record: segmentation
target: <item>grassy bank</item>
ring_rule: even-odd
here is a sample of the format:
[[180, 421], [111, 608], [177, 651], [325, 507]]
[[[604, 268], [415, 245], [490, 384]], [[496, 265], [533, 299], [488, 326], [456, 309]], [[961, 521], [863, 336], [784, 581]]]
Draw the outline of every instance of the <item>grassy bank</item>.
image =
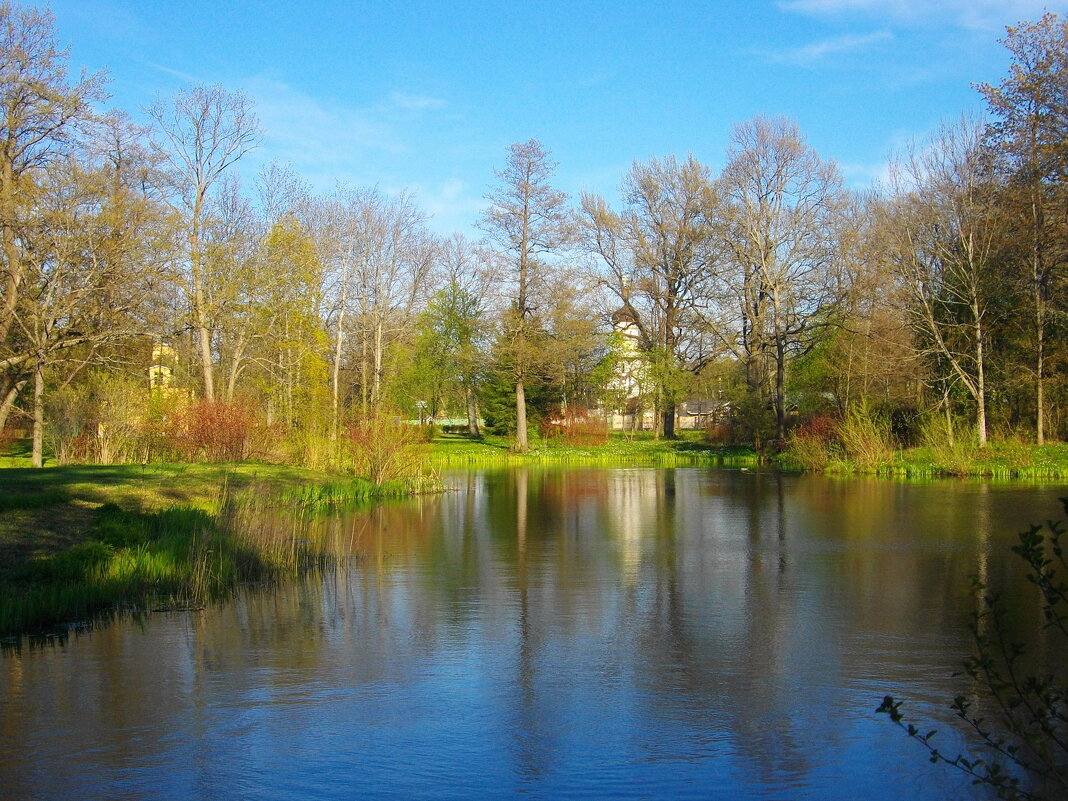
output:
[[824, 464], [803, 464], [786, 452], [779, 463], [785, 468], [806, 469], [837, 475], [864, 474], [918, 479], [952, 477], [986, 478], [1008, 480], [1068, 481], [1068, 444], [1055, 444], [1040, 446], [1011, 442], [993, 442], [983, 449], [973, 446], [953, 448], [923, 447], [896, 450], [878, 459], [830, 459]]
[[578, 445], [556, 440], [534, 440], [528, 454], [513, 453], [510, 438], [488, 435], [478, 439], [459, 434], [447, 434], [437, 437], [430, 443], [426, 458], [433, 467], [488, 467], [539, 463], [582, 464], [596, 466], [644, 465], [665, 466], [697, 464], [756, 465], [756, 456], [751, 449], [710, 445], [706, 443], [702, 432], [685, 432], [676, 440], [654, 439], [651, 434], [642, 432], [631, 437], [613, 433], [604, 444]]
[[337, 476], [294, 467], [257, 464], [218, 465], [141, 465], [52, 467], [41, 470], [9, 468], [0, 473], [0, 637], [39, 631], [60, 623], [89, 620], [116, 610], [194, 607], [229, 591], [240, 582], [269, 580], [332, 558], [336, 544], [310, 541], [303, 533], [306, 521], [328, 509], [365, 502], [374, 498], [411, 494], [412, 488], [400, 483], [377, 486], [361, 479], [341, 480]]

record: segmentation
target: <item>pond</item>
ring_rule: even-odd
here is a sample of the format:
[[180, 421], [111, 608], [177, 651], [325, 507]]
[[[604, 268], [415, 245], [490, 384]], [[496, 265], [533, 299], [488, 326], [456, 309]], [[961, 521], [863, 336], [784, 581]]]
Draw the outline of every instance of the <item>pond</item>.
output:
[[[1041, 621], [1009, 545], [1028, 522], [1060, 517], [1064, 487], [948, 481], [913, 483], [709, 469], [520, 469], [450, 474], [448, 494], [381, 506], [332, 521], [357, 554], [348, 567], [278, 588], [252, 588], [204, 612], [156, 614], [106, 625], [42, 647], [7, 650], [0, 658], [0, 796], [16, 799], [666, 798], [783, 799], [934, 799], [974, 797], [967, 779], [928, 762], [919, 746], [873, 711], [887, 692], [907, 699], [907, 711], [935, 722], [945, 752], [962, 747], [946, 707], [962, 686], [955, 673], [970, 649], [971, 576], [1007, 590], [1022, 637], [1041, 635]], [[1064, 653], [1042, 656], [1063, 668]]]

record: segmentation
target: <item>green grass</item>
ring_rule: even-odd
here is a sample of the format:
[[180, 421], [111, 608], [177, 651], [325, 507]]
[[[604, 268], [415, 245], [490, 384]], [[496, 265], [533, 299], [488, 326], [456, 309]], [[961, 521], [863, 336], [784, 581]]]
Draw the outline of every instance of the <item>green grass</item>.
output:
[[17, 467], [32, 467], [32, 440], [25, 438], [8, 441], [0, 451], [0, 468]]
[[707, 445], [699, 432], [685, 432], [676, 440], [654, 439], [650, 433], [640, 433], [631, 438], [614, 433], [606, 443], [593, 445], [571, 445], [557, 441], [534, 440], [529, 453], [522, 454], [511, 451], [511, 439], [489, 435], [478, 439], [462, 434], [448, 434], [437, 437], [430, 443], [427, 458], [429, 465], [439, 468], [513, 465], [535, 463], [575, 464], [612, 466], [617, 465], [651, 465], [668, 466], [700, 463], [753, 465], [758, 460], [750, 449]]
[[[861, 465], [845, 460], [832, 461], [823, 471], [830, 474], [868, 474], [912, 478], [964, 477], [1006, 480], [1028, 480], [1053, 481], [1068, 480], [1068, 444], [1061, 443], [1039, 446], [1013, 442], [992, 442], [985, 448], [971, 447], [954, 449], [921, 447], [897, 451], [890, 459], [875, 464]], [[790, 468], [789, 461], [783, 465]]]

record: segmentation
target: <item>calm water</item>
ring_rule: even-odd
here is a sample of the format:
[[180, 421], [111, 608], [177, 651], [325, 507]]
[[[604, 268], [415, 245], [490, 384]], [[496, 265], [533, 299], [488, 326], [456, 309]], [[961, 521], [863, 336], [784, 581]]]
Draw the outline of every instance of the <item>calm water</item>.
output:
[[[116, 623], [53, 645], [0, 655], [0, 797], [16, 799], [652, 798], [932, 800], [973, 797], [967, 782], [927, 762], [919, 749], [873, 710], [887, 692], [907, 697], [912, 712], [949, 719], [944, 707], [962, 685], [952, 675], [968, 650], [969, 576], [979, 573], [995, 586], [1015, 587], [1020, 565], [1006, 549], [1025, 522], [1059, 516], [1058, 497], [1068, 489], [944, 482], [909, 484], [697, 469], [521, 470], [452, 475], [455, 491], [334, 521], [359, 555], [349, 570], [273, 591], [249, 590], [217, 609]], [[1018, 596], [1016, 618], [1022, 630], [1038, 630], [1036, 611]], [[946, 724], [940, 737], [947, 752], [960, 745]]]

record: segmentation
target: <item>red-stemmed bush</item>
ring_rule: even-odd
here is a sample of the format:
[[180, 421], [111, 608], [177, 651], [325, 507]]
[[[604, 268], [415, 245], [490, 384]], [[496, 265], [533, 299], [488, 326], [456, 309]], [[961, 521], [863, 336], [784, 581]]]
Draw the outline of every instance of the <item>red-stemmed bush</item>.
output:
[[178, 409], [168, 422], [168, 434], [175, 448], [182, 458], [191, 461], [201, 460], [218, 462], [246, 460], [263, 451], [268, 428], [260, 422], [252, 404], [239, 401], [199, 400]]
[[544, 439], [559, 440], [570, 446], [587, 446], [602, 445], [607, 441], [609, 433], [607, 421], [600, 417], [590, 415], [588, 410], [581, 409], [568, 410], [561, 418], [541, 422], [541, 432]]

